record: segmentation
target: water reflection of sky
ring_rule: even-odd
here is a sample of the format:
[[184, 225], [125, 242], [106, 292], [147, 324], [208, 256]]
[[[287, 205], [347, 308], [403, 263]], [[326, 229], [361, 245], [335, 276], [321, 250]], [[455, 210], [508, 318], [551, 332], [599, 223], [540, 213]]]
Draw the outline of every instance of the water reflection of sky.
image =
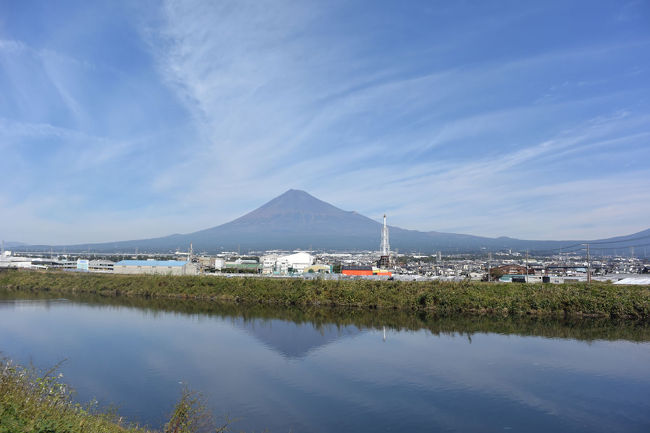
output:
[[127, 307], [100, 307], [59, 301], [0, 303], [0, 351], [17, 360], [47, 367], [67, 357], [62, 369], [68, 382], [77, 389], [80, 401], [96, 397], [102, 402], [116, 402], [126, 416], [158, 426], [176, 399], [181, 381], [204, 393], [215, 413], [240, 418], [235, 429], [283, 431], [491, 431], [509, 429], [523, 431], [649, 431], [650, 417], [650, 344], [621, 341], [597, 341], [586, 343], [572, 340], [492, 334], [456, 335], [433, 335], [427, 331], [399, 331], [388, 329], [386, 342], [381, 329], [361, 330], [354, 326], [298, 324], [281, 320], [268, 320], [146, 311]]

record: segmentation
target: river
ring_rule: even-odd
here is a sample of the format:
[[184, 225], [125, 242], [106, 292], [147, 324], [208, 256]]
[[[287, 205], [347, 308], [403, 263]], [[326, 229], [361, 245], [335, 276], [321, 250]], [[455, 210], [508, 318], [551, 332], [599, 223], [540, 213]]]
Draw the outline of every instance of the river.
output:
[[623, 321], [469, 317], [441, 318], [407, 312], [318, 309], [281, 309], [262, 306], [210, 305], [199, 302], [87, 297], [64, 299], [14, 299], [14, 295], [0, 294], [0, 352], [18, 362], [46, 369], [65, 359], [59, 369], [82, 403], [96, 397], [102, 407], [113, 403], [127, 419], [160, 429], [184, 385], [202, 394], [218, 420], [225, 415], [236, 420], [232, 430], [287, 432], [403, 432], [457, 431], [466, 432], [506, 431], [545, 432], [650, 432], [650, 324]]

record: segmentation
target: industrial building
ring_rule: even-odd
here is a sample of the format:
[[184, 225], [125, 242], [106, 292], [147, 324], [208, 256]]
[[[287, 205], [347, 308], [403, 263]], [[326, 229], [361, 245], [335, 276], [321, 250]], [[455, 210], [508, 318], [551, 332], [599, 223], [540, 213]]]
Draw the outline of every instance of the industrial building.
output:
[[314, 258], [311, 254], [304, 252], [299, 252], [288, 255], [281, 255], [273, 254], [264, 256], [261, 258], [262, 268], [262, 272], [266, 274], [277, 274], [282, 275], [298, 273], [303, 273], [306, 269], [314, 264]]
[[351, 266], [342, 266], [341, 271], [342, 275], [361, 276], [369, 276], [373, 275], [373, 266], [357, 266], [353, 265]]
[[527, 273], [527, 269], [525, 266], [521, 266], [516, 264], [508, 264], [506, 265], [500, 266], [492, 268], [493, 272], [498, 273], [504, 275], [524, 275], [528, 273], [534, 273], [529, 270]]
[[371, 266], [362, 266], [355, 265], [351, 266], [343, 266], [340, 272], [344, 275], [355, 276], [392, 276], [392, 272], [383, 269], [379, 269], [375, 267]]
[[318, 273], [323, 274], [323, 273], [327, 274], [332, 273], [332, 267], [331, 265], [319, 264], [315, 264], [313, 265], [308, 267], [304, 269], [303, 268], [303, 273]]
[[35, 258], [31, 260], [31, 269], [52, 269], [69, 270], [73, 270], [77, 269], [77, 260], [69, 260], [66, 258], [61, 259], [55, 258]]
[[89, 265], [89, 272], [113, 272], [115, 263], [109, 260], [90, 260]]
[[12, 268], [16, 269], [21, 268], [32, 268], [32, 262], [30, 258], [22, 257], [17, 257], [13, 256], [11, 251], [6, 251], [2, 250], [0, 253], [0, 268]]
[[276, 273], [276, 263], [279, 256], [278, 254], [268, 254], [260, 257], [260, 263], [262, 267], [262, 273], [268, 275]]
[[164, 261], [154, 260], [123, 260], [113, 265], [113, 272], [120, 274], [147, 274], [170, 275], [198, 275], [198, 270], [196, 264], [188, 261], [182, 261], [168, 260]]
[[233, 262], [224, 262], [220, 268], [221, 272], [228, 273], [260, 273], [261, 267], [257, 260], [243, 259], [238, 259]]
[[341, 274], [349, 276], [377, 276], [392, 277], [392, 272], [388, 269], [392, 266], [389, 238], [389, 232], [386, 215], [384, 213], [381, 236], [380, 251], [380, 258], [376, 263], [378, 267], [366, 265], [344, 265], [341, 269]]

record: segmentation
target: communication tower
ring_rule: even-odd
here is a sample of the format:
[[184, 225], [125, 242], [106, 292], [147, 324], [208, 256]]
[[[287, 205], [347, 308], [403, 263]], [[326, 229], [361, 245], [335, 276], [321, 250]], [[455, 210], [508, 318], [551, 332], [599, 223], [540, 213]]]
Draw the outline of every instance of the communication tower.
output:
[[380, 253], [380, 257], [379, 264], [380, 268], [385, 268], [390, 266], [390, 256], [389, 233], [388, 228], [386, 220], [386, 216], [384, 213], [383, 220], [383, 224], [381, 240]]

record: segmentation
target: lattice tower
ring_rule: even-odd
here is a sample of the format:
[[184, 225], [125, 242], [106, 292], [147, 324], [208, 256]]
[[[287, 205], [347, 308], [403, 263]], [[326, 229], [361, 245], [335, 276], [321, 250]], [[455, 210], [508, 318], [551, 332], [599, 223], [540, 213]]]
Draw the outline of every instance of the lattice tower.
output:
[[383, 225], [381, 243], [381, 255], [384, 256], [389, 256], [390, 254], [389, 235], [389, 233], [386, 220], [386, 216], [384, 213], [383, 220]]

